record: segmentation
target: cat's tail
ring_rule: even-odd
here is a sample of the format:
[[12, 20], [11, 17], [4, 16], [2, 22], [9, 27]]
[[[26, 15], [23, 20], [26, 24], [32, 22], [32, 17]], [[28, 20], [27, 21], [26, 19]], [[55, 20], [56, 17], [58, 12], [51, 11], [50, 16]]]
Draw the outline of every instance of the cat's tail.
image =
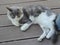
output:
[[52, 39], [52, 43], [55, 44], [58, 42], [58, 35], [59, 37], [58, 32], [59, 32], [56, 21], [57, 17], [57, 15], [54, 21], [55, 25], [54, 24], [55, 29], [55, 33], [53, 35], [51, 39]]
[[56, 44], [58, 40], [58, 36], [57, 32], [55, 32], [51, 39], [52, 39], [52, 43], [55, 44]]

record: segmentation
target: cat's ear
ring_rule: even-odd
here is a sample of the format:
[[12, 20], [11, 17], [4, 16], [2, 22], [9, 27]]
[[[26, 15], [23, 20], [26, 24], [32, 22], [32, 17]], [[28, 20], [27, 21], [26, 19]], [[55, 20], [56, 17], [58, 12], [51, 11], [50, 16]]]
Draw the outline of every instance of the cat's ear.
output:
[[42, 11], [44, 12], [46, 10], [51, 10], [49, 8], [44, 6], [40, 6]]
[[20, 11], [20, 9], [17, 9], [17, 11]]
[[10, 11], [12, 11], [12, 9], [8, 7], [5, 7]]

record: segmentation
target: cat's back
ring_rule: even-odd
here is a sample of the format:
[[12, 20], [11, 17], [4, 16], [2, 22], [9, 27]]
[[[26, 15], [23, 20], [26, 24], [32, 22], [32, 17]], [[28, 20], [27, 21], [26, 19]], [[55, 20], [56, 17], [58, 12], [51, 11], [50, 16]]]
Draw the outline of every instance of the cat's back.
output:
[[47, 9], [49, 9], [40, 5], [30, 5], [28, 6], [23, 7], [23, 10], [29, 14], [27, 15], [32, 15], [36, 17], [37, 16], [42, 12], [43, 12]]

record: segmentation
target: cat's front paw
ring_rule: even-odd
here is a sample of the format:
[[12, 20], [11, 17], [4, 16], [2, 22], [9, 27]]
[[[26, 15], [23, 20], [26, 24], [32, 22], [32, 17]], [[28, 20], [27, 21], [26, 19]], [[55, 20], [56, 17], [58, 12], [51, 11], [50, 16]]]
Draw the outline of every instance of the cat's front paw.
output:
[[26, 31], [28, 29], [29, 25], [30, 24], [25, 24], [19, 29], [22, 31]]

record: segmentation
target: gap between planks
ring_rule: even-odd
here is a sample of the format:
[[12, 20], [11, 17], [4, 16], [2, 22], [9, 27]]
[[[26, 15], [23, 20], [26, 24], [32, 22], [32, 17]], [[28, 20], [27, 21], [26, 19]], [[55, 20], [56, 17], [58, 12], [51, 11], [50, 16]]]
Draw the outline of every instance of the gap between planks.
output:
[[31, 37], [20, 39], [11, 40], [1, 41], [0, 44], [3, 43], [13, 42], [17, 41], [21, 41], [26, 40], [35, 39], [39, 37], [40, 36], [35, 36], [37, 37]]

